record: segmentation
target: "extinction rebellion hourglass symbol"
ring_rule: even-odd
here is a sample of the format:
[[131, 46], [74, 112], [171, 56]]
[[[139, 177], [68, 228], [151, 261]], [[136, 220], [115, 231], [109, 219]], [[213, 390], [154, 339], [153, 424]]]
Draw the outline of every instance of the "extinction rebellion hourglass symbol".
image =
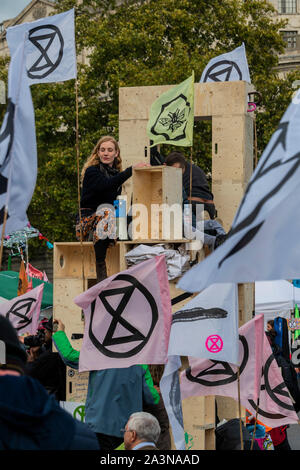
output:
[[208, 351], [212, 353], [217, 353], [221, 351], [223, 347], [223, 342], [222, 338], [218, 335], [212, 335], [208, 337], [205, 344]]
[[36, 47], [40, 54], [36, 56], [36, 60], [30, 66], [27, 71], [28, 77], [32, 79], [41, 79], [46, 77], [52, 73], [57, 68], [61, 61], [63, 56], [64, 42], [63, 37], [58, 27], [51, 25], [44, 25], [31, 29], [29, 32], [28, 40]]

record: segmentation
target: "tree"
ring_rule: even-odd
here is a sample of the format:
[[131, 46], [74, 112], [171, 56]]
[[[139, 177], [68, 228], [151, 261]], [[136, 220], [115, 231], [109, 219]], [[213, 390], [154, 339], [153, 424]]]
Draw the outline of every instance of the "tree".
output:
[[[125, 0], [118, 6], [113, 0], [84, 0], [78, 7], [75, 0], [62, 0], [56, 4], [59, 12], [76, 6], [76, 34], [77, 52], [88, 51], [88, 64], [78, 66], [79, 95], [80, 169], [100, 135], [111, 133], [118, 137], [118, 101], [119, 87], [170, 84], [177, 84], [195, 72], [195, 80], [199, 81], [202, 71], [210, 59], [245, 43], [252, 82], [263, 97], [262, 106], [257, 115], [260, 154], [277, 125], [291, 98], [292, 91], [291, 84], [297, 73], [285, 79], [277, 77], [278, 54], [284, 51], [284, 44], [279, 32], [285, 22], [274, 19], [274, 8], [265, 0], [180, 0], [153, 0], [141, 1]], [[75, 142], [75, 95], [74, 80], [62, 84], [37, 85], [32, 88], [36, 117], [39, 168], [37, 185], [29, 211], [30, 222], [53, 241], [74, 241], [75, 214], [78, 208], [77, 173]], [[194, 158], [207, 173], [211, 170], [211, 140], [209, 123], [195, 123]], [[171, 150], [169, 146], [163, 146], [163, 152]]]

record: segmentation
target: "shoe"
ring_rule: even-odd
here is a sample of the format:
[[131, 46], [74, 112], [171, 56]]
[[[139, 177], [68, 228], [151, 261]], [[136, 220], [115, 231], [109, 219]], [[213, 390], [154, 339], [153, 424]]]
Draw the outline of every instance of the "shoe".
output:
[[105, 261], [97, 262], [96, 260], [96, 267], [97, 281], [99, 282], [107, 278], [106, 262]]

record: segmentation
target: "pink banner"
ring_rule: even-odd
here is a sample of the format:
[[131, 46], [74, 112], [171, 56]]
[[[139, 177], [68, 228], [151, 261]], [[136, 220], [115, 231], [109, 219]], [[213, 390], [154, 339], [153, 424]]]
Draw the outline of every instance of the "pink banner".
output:
[[9, 319], [12, 324], [17, 331], [18, 336], [19, 336], [25, 333], [36, 334], [38, 326], [38, 321], [40, 313], [44, 284], [41, 285], [22, 295], [0, 304], [0, 315], [2, 315]]
[[33, 278], [36, 278], [40, 280], [43, 280], [43, 272], [39, 271], [38, 269], [34, 267], [29, 263], [27, 263], [27, 267], [26, 269], [27, 275]]
[[85, 320], [85, 328], [79, 363], [79, 371], [97, 370], [128, 367], [137, 364], [163, 364], [167, 362], [167, 355], [172, 315], [171, 303], [165, 256], [158, 256], [154, 258], [138, 264], [101, 282], [74, 299], [75, 303], [84, 310]]
[[[298, 418], [293, 406], [290, 396], [282, 377], [281, 372], [274, 357], [270, 346], [263, 329], [263, 314], [257, 316], [239, 329], [239, 340], [240, 395], [242, 405], [255, 415], [257, 402], [259, 397], [258, 420], [268, 426], [275, 427], [285, 424], [298, 422]], [[237, 366], [224, 362], [189, 358], [190, 368], [181, 373], [181, 393], [183, 399], [192, 396], [202, 396], [215, 395], [231, 397], [238, 401], [238, 383]]]

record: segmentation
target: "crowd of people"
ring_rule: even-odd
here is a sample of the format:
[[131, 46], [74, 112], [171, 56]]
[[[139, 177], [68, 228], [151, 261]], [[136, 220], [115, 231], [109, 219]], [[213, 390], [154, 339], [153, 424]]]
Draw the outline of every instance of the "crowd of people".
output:
[[[76, 420], [60, 406], [58, 402], [66, 400], [66, 366], [78, 368], [80, 352], [73, 348], [66, 334], [63, 322], [59, 319], [42, 319], [37, 334], [19, 337], [9, 321], [0, 315], [0, 339], [6, 346], [6, 362], [0, 365], [0, 449], [67, 449], [111, 451], [122, 446], [127, 450], [171, 450], [171, 438], [169, 422], [159, 388], [159, 383], [163, 373], [163, 366], [135, 365], [130, 367], [90, 371], [85, 409], [85, 424]], [[76, 235], [79, 240], [93, 240], [96, 262], [97, 281], [100, 282], [107, 277], [106, 264], [107, 247], [115, 240], [100, 237], [98, 224], [105, 216], [97, 210], [103, 204], [113, 205], [122, 188], [122, 184], [131, 177], [133, 168], [150, 166], [142, 161], [123, 171], [119, 145], [113, 137], [105, 136], [99, 140], [82, 169], [82, 189], [80, 209], [76, 222]], [[165, 160], [166, 165], [181, 168], [183, 177], [183, 199], [191, 203], [194, 217], [198, 203], [203, 205], [211, 220], [215, 220], [216, 212], [213, 197], [203, 171], [195, 165], [191, 166], [180, 152], [172, 152]], [[296, 412], [300, 410], [300, 393], [295, 381], [295, 371], [276, 344], [274, 325], [270, 324], [266, 332], [278, 364], [282, 368], [283, 377], [294, 400]], [[273, 431], [273, 445], [280, 450], [289, 450], [286, 429], [278, 429], [277, 433], [278, 443], [274, 444], [276, 431]], [[254, 425], [252, 420], [247, 426]]]

